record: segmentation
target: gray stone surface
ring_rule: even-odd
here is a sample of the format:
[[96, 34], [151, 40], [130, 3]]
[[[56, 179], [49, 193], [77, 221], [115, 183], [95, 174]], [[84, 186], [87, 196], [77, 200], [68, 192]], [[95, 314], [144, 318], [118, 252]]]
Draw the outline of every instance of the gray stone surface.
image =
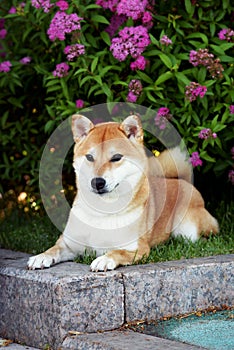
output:
[[83, 332], [94, 332], [100, 329], [107, 330], [119, 327], [124, 323], [123, 305], [124, 299], [122, 278], [120, 272], [100, 273], [91, 273], [88, 266], [69, 262], [61, 264], [45, 270], [30, 271], [26, 270], [26, 264], [27, 258], [21, 256], [18, 260], [13, 260], [11, 255], [10, 259], [4, 259], [3, 265], [0, 269], [0, 308], [1, 312], [0, 327], [0, 336], [19, 341], [31, 346], [42, 348], [47, 344], [53, 345], [55, 349], [61, 344], [63, 339], [68, 332], [74, 329]]
[[129, 331], [114, 331], [110, 332], [106, 332], [102, 334], [78, 335], [80, 336], [67, 337], [63, 343], [61, 350], [72, 350], [76, 349], [83, 350], [127, 350], [131, 349], [138, 350], [159, 350], [163, 349], [170, 350], [194, 350], [203, 349], [203, 348], [190, 345], [179, 342], [172, 341], [164, 339], [142, 334]]
[[[212, 305], [217, 306], [223, 304], [232, 305], [234, 298], [234, 255], [230, 255], [201, 259], [194, 259], [120, 268], [115, 271], [103, 273], [91, 273], [88, 266], [71, 262], [62, 263], [49, 269], [32, 271], [26, 270], [27, 254], [13, 252], [5, 250], [0, 250], [0, 308], [1, 312], [0, 325], [0, 336], [42, 349], [47, 344], [57, 350], [63, 343], [64, 349], [69, 348], [71, 342], [82, 341], [81, 345], [91, 342], [90, 348], [80, 347], [76, 349], [99, 349], [95, 344], [96, 337], [103, 340], [107, 346], [101, 349], [119, 349], [111, 347], [113, 340], [118, 341], [118, 336], [113, 332], [107, 333], [104, 339], [101, 334], [93, 332], [113, 330], [122, 326], [124, 322], [142, 319], [157, 319], [162, 316], [183, 314], [199, 308], [203, 309]], [[75, 338], [67, 337], [70, 331], [94, 333], [89, 336], [85, 335]], [[125, 342], [133, 343], [132, 334], [125, 335]], [[151, 341], [156, 343], [157, 339], [150, 337]], [[139, 339], [137, 334], [134, 339]]]
[[3, 341], [3, 344], [4, 344], [4, 339], [0, 338], [0, 347], [2, 346], [4, 348], [2, 349], [11, 350], [39, 350], [36, 348], [34, 348], [27, 346], [14, 343], [11, 343], [8, 345], [1, 345], [2, 344], [1, 341]]
[[140, 319], [157, 319], [164, 316], [169, 316], [187, 313], [199, 309], [205, 309], [210, 306], [233, 305], [234, 297], [234, 255], [223, 256], [167, 262], [149, 265], [133, 266], [128, 268], [123, 275], [125, 290], [125, 303], [126, 321], [130, 321]]

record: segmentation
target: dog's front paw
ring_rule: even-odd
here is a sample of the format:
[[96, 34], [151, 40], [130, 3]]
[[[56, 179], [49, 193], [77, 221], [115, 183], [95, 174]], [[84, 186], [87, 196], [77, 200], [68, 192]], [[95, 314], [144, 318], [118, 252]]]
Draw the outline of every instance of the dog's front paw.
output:
[[91, 263], [90, 267], [91, 271], [95, 272], [100, 271], [104, 271], [111, 270], [115, 269], [117, 265], [115, 261], [111, 258], [105, 255], [104, 255], [97, 258]]
[[41, 269], [50, 267], [51, 265], [55, 263], [55, 262], [54, 258], [44, 253], [41, 253], [41, 254], [34, 256], [30, 257], [28, 261], [27, 266], [29, 270]]

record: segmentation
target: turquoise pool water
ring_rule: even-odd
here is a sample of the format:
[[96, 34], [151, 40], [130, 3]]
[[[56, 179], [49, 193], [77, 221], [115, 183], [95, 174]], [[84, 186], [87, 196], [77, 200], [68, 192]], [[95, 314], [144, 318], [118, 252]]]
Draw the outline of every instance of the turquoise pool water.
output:
[[180, 341], [186, 343], [203, 347], [210, 350], [234, 350], [234, 310], [227, 310], [214, 313], [203, 314], [203, 315], [199, 317], [194, 315], [182, 318], [176, 318], [165, 321], [161, 321], [141, 326], [140, 331], [144, 333], [173, 340]]

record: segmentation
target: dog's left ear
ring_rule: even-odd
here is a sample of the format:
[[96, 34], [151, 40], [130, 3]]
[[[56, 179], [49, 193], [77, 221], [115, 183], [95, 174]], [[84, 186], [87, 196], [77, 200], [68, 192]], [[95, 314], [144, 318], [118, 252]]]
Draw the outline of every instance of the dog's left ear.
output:
[[120, 127], [124, 132], [129, 139], [134, 138], [137, 142], [142, 143], [143, 141], [143, 130], [142, 125], [140, 119], [137, 115], [131, 115], [125, 119], [122, 123]]
[[91, 129], [95, 128], [94, 127], [93, 123], [86, 117], [82, 115], [76, 114], [72, 116], [72, 131], [74, 140], [76, 143], [80, 142], [83, 138], [87, 136]]

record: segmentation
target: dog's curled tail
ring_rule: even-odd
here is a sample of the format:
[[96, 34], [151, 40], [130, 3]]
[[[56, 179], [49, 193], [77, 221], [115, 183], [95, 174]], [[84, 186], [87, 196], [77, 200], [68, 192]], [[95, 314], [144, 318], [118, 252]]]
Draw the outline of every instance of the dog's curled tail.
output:
[[156, 159], [158, 163], [158, 171], [162, 174], [156, 174], [162, 176], [163, 176], [167, 178], [176, 178], [183, 179], [190, 183], [191, 183], [193, 179], [193, 175], [192, 166], [188, 159], [188, 156], [184, 150], [183, 152], [179, 146], [177, 146], [177, 147], [169, 149], [166, 150], [161, 153]]

